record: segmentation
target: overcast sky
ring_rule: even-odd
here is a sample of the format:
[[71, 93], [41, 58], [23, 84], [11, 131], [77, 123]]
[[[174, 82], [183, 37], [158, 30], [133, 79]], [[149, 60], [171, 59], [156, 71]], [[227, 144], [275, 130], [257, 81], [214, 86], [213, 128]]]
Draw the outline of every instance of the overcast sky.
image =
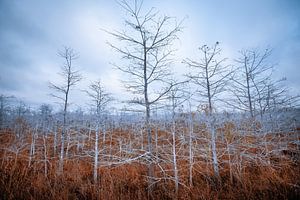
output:
[[[73, 103], [78, 106], [85, 106], [86, 95], [79, 90], [86, 89], [89, 83], [100, 78], [107, 89], [117, 97], [126, 97], [126, 93], [120, 81], [122, 74], [113, 68], [110, 62], [120, 63], [119, 55], [105, 43], [114, 40], [100, 29], [113, 30], [124, 30], [124, 23], [125, 13], [115, 1], [101, 0], [87, 1], [73, 0], [53, 0], [49, 1], [37, 0], [0, 0], [0, 94], [13, 95], [32, 105], [38, 105], [42, 103], [51, 103], [56, 101], [49, 96], [50, 91], [48, 85], [49, 81], [60, 82], [58, 73], [63, 62], [57, 55], [57, 51], [64, 46], [70, 46], [79, 53], [80, 57], [75, 63], [75, 67], [83, 73], [84, 79], [72, 93]], [[288, 85], [294, 93], [300, 93], [300, 0], [160, 0], [145, 0], [144, 7], [145, 11], [155, 6], [163, 15], [173, 16], [180, 20], [185, 18], [183, 32], [179, 35], [180, 39], [174, 66], [174, 70], [178, 73], [184, 73], [186, 69], [181, 63], [182, 59], [188, 57], [197, 59], [197, 48], [205, 44], [211, 45], [218, 41], [220, 42], [224, 57], [228, 57], [228, 63], [233, 62], [241, 49], [253, 48], [257, 47], [263, 49], [270, 47], [274, 50], [270, 61], [275, 65], [275, 78], [286, 77]]]

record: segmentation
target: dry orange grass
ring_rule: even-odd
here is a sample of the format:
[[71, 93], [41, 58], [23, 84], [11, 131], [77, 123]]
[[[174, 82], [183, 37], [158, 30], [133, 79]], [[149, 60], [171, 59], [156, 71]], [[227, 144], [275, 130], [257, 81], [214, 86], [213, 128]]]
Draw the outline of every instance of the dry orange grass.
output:
[[[214, 177], [211, 163], [207, 140], [200, 140], [194, 144], [193, 184], [189, 182], [188, 144], [184, 143], [177, 143], [179, 149], [177, 154], [180, 183], [178, 199], [300, 199], [300, 173], [299, 146], [289, 142], [289, 139], [294, 138], [296, 133], [291, 133], [284, 135], [268, 135], [264, 138], [253, 136], [242, 136], [235, 133], [233, 124], [226, 124], [223, 129], [224, 137], [218, 138], [218, 147], [220, 170], [220, 180]], [[30, 165], [28, 159], [32, 134], [24, 135], [22, 139], [18, 139], [12, 131], [7, 130], [0, 132], [0, 199], [6, 200], [19, 199], [54, 199], [58, 200], [77, 199], [147, 199], [148, 182], [147, 171], [147, 162], [138, 160], [128, 163], [121, 163], [113, 162], [107, 165], [102, 165], [110, 161], [100, 155], [99, 179], [95, 184], [93, 180], [93, 157], [82, 156], [84, 151], [93, 150], [93, 131], [90, 140], [86, 137], [84, 147], [78, 153], [76, 148], [70, 148], [69, 156], [64, 163], [64, 175], [57, 175], [59, 146], [55, 154], [53, 147], [53, 136], [47, 136], [47, 174], [45, 174], [45, 164], [42, 160], [44, 151], [41, 136], [37, 139], [36, 152]], [[171, 158], [170, 135], [165, 131], [159, 130], [158, 135], [160, 139], [158, 153], [160, 160], [155, 165], [155, 171], [156, 183], [153, 190], [153, 199], [175, 199], [172, 162], [163, 161]], [[121, 140], [123, 144], [128, 144], [131, 138], [133, 148], [140, 148], [141, 144], [134, 139], [134, 132], [124, 130], [113, 130], [107, 137], [105, 143], [100, 142], [99, 147], [105, 145], [107, 154], [109, 151], [108, 146], [112, 147], [111, 154], [126, 157], [131, 157], [126, 153], [119, 153]], [[227, 143], [233, 143], [239, 141], [234, 147], [237, 148], [229, 155], [227, 151]], [[284, 141], [287, 145], [285, 149], [276, 153], [279, 143]], [[199, 130], [196, 134], [200, 137], [209, 137], [205, 131]], [[260, 144], [267, 141], [269, 145]], [[208, 151], [204, 154], [202, 147]], [[146, 137], [143, 144], [146, 148]]]

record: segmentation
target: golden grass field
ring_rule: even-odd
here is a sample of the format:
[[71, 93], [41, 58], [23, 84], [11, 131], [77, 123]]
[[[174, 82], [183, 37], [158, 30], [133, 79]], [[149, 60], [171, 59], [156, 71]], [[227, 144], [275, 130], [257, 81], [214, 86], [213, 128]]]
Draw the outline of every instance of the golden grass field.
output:
[[[112, 199], [147, 199], [148, 178], [147, 173], [147, 157], [137, 157], [145, 153], [146, 145], [146, 137], [141, 139], [140, 132], [129, 127], [107, 130], [105, 142], [100, 136], [99, 145], [100, 151], [99, 155], [98, 180], [96, 184], [93, 180], [93, 153], [95, 132], [84, 129], [70, 129], [65, 147], [68, 154], [65, 158], [63, 174], [58, 175], [60, 134], [57, 135], [58, 140], [56, 150], [54, 146], [54, 134], [50, 131], [44, 134], [27, 126], [23, 135], [18, 138], [12, 129], [2, 129], [0, 135], [0, 199], [57, 199]], [[218, 161], [220, 168], [220, 181], [213, 174], [209, 138], [204, 126], [195, 126], [193, 143], [192, 184], [189, 180], [189, 144], [186, 139], [188, 136], [185, 128], [178, 129], [178, 137], [176, 138], [177, 162], [179, 173], [179, 188], [178, 199], [300, 199], [300, 146], [294, 142], [300, 140], [299, 130], [283, 133], [272, 133], [260, 135], [251, 134], [241, 135], [232, 123], [227, 123], [218, 129], [217, 140]], [[155, 154], [152, 160], [155, 167], [155, 182], [152, 197], [156, 199], [175, 199], [173, 173], [173, 167], [171, 151], [172, 137], [168, 131], [153, 128], [153, 141]], [[30, 150], [34, 134], [35, 138], [34, 144], [35, 150], [29, 163]], [[155, 137], [159, 138], [155, 144]]]

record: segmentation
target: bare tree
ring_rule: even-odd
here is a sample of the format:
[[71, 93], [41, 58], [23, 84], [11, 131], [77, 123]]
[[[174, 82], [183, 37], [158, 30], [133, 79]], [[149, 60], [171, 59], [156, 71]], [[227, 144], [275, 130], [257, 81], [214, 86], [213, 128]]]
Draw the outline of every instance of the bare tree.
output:
[[[100, 122], [103, 120], [103, 113], [107, 105], [111, 100], [112, 102], [112, 97], [105, 90], [100, 80], [99, 80], [90, 84], [89, 89], [89, 91], [85, 91], [91, 99], [93, 103], [93, 107], [95, 111], [96, 117], [96, 123], [95, 138], [95, 142], [94, 146], [95, 146], [94, 152], [95, 150], [94, 161], [94, 173], [93, 178], [94, 176], [94, 181], [96, 184], [98, 177], [98, 172], [97, 174], [98, 168], [98, 158], [99, 154], [98, 145], [100, 129], [103, 125], [104, 124]], [[103, 132], [105, 138], [105, 134], [103, 130]]]
[[202, 55], [201, 59], [199, 61], [195, 61], [190, 59], [186, 59], [182, 62], [188, 65], [187, 66], [193, 69], [193, 73], [187, 74], [187, 77], [197, 85], [197, 91], [204, 100], [206, 106], [207, 104], [207, 112], [206, 112], [208, 120], [208, 129], [211, 134], [211, 141], [214, 172], [217, 177], [219, 177], [219, 170], [217, 157], [216, 142], [215, 119], [213, 115], [213, 104], [218, 100], [217, 97], [223, 92], [226, 85], [232, 72], [228, 70], [228, 65], [224, 65], [226, 58], [220, 58], [221, 49], [219, 47], [219, 42], [217, 42], [211, 47], [205, 45], [200, 48], [199, 49]]
[[53, 109], [51, 105], [47, 104], [42, 104], [39, 108], [39, 112], [41, 124], [42, 129], [43, 133], [46, 132], [47, 128], [49, 128], [50, 125], [53, 119], [52, 114]]
[[192, 113], [192, 98], [193, 94], [192, 94], [190, 85], [188, 85], [188, 90], [185, 92], [187, 97], [186, 96], [187, 101], [188, 111], [189, 114], [188, 115], [187, 123], [188, 127], [188, 132], [189, 142], [188, 140], [189, 148], [189, 184], [191, 188], [193, 185], [193, 174], [194, 156], [193, 142], [194, 134], [194, 114], [196, 113]]
[[261, 113], [263, 114], [267, 111], [271, 112], [281, 108], [288, 107], [293, 107], [297, 106], [299, 99], [300, 95], [293, 95], [289, 94], [289, 89], [285, 84], [286, 78], [282, 78], [280, 79], [275, 81], [271, 80], [265, 83], [265, 89], [263, 99], [263, 103]]
[[[172, 87], [166, 83], [167, 78], [170, 74], [170, 69], [169, 67], [172, 61], [170, 57], [174, 51], [171, 47], [174, 42], [177, 38], [177, 34], [181, 31], [181, 26], [172, 18], [167, 16], [159, 17], [157, 12], [152, 8], [146, 14], [142, 14], [142, 9], [143, 1], [135, 0], [132, 6], [126, 0], [122, 0], [118, 2], [126, 12], [130, 18], [124, 21], [128, 30], [109, 32], [108, 33], [120, 41], [126, 46], [123, 47], [110, 44], [112, 48], [121, 54], [123, 59], [127, 60], [128, 62], [126, 66], [117, 66], [118, 69], [130, 76], [130, 79], [124, 81], [126, 88], [136, 96], [131, 102], [136, 105], [142, 105], [145, 109], [145, 126], [147, 133], [148, 150], [151, 156], [153, 152], [152, 143], [152, 137], [150, 123], [150, 119], [151, 107], [160, 100], [165, 99], [166, 95]], [[149, 166], [149, 176], [151, 180], [153, 176], [153, 168], [152, 163]]]
[[176, 140], [176, 127], [176, 109], [186, 100], [184, 97], [184, 92], [179, 90], [181, 89], [179, 88], [178, 83], [177, 81], [177, 83], [172, 81], [173, 83], [170, 84], [176, 85], [178, 86], [172, 87], [172, 88], [169, 93], [169, 97], [171, 106], [172, 114], [172, 123], [171, 127], [172, 139], [172, 144], [173, 164], [174, 175], [175, 191], [175, 199], [179, 198], [178, 197], [178, 191], [179, 181], [178, 172], [177, 159]]
[[221, 50], [219, 47], [219, 42], [217, 42], [211, 47], [205, 45], [199, 48], [201, 55], [202, 55], [199, 61], [195, 61], [188, 58], [183, 61], [187, 66], [193, 70], [193, 72], [186, 75], [190, 80], [198, 86], [197, 92], [204, 101], [201, 101], [208, 105], [209, 113], [213, 112], [213, 104], [218, 100], [218, 96], [223, 92], [226, 85], [229, 79], [230, 74], [232, 74], [231, 70], [229, 70], [229, 66], [224, 64], [227, 58], [220, 58]]
[[255, 110], [260, 116], [260, 120], [262, 127], [265, 131], [274, 131], [274, 129], [282, 129], [291, 128], [291, 121], [295, 120], [296, 114], [292, 114], [293, 112], [284, 118], [280, 117], [283, 110], [287, 111], [286, 109], [294, 110], [298, 105], [300, 95], [293, 95], [289, 92], [289, 88], [285, 84], [286, 78], [279, 79], [274, 81], [270, 77], [263, 82], [258, 88], [256, 84], [256, 86], [259, 98], [256, 101], [259, 107]]
[[28, 115], [29, 115], [31, 111], [30, 112], [30, 107], [29, 107], [21, 100], [17, 100], [16, 105], [13, 112], [15, 116], [15, 127], [14, 125], [15, 132], [18, 138], [23, 137], [26, 132], [26, 127], [25, 129], [27, 122], [26, 124], [26, 119]]
[[58, 52], [59, 56], [64, 59], [64, 63], [62, 67], [61, 68], [61, 72], [60, 74], [63, 80], [63, 84], [55, 84], [50, 82], [50, 83], [49, 87], [55, 91], [57, 93], [51, 95], [56, 98], [60, 100], [63, 104], [63, 124], [61, 136], [61, 149], [59, 167], [59, 173], [60, 175], [63, 171], [64, 149], [64, 144], [67, 120], [67, 114], [69, 102], [69, 95], [70, 91], [82, 78], [81, 73], [80, 75], [79, 71], [74, 70], [73, 61], [78, 58], [78, 54], [74, 52], [74, 50], [73, 49], [65, 46], [63, 50]]
[[240, 51], [240, 57], [236, 61], [238, 65], [235, 74], [232, 79], [233, 83], [232, 92], [235, 97], [235, 99], [231, 105], [240, 110], [246, 111], [250, 113], [251, 119], [255, 117], [259, 110], [263, 111], [263, 102], [265, 98], [268, 94], [268, 89], [271, 78], [273, 66], [266, 62], [271, 54], [271, 50], [267, 49], [262, 52], [258, 50], [246, 50]]
[[[39, 108], [39, 114], [41, 122], [42, 129], [43, 147], [43, 153], [44, 161], [43, 159], [44, 165], [44, 176], [47, 177], [48, 171], [48, 164], [49, 160], [48, 160], [47, 141], [47, 131], [51, 130], [50, 129], [50, 124], [51, 126], [53, 122], [51, 121], [53, 120], [52, 111], [53, 110], [51, 105], [47, 104], [42, 104]], [[54, 144], [54, 153], [56, 149], [56, 144]], [[56, 140], [56, 132], [54, 135], [54, 140]], [[32, 141], [34, 141], [34, 136], [33, 134]], [[53, 142], [56, 143], [56, 142], [57, 141]]]

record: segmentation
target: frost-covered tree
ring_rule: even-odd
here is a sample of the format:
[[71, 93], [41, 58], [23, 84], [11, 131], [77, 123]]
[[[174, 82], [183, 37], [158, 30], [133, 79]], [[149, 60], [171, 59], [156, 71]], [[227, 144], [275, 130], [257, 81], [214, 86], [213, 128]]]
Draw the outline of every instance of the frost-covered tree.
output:
[[[231, 90], [232, 93], [235, 98], [231, 105], [235, 107], [236, 109], [248, 112], [252, 118], [261, 113], [263, 109], [263, 104], [266, 97], [271, 92], [270, 87], [270, 83], [272, 72], [273, 66], [268, 61], [271, 54], [271, 50], [269, 49], [262, 51], [256, 49], [254, 50], [246, 50], [240, 51], [240, 57], [236, 61], [237, 64], [234, 76], [232, 77], [233, 86]], [[268, 93], [268, 86], [270, 91]]]
[[[94, 158], [94, 173], [93, 175], [94, 181], [96, 184], [98, 177], [98, 161], [99, 151], [98, 146], [99, 136], [101, 128], [99, 127], [103, 126], [102, 119], [103, 121], [103, 115], [108, 103], [112, 101], [112, 98], [110, 94], [106, 92], [104, 87], [100, 80], [99, 80], [90, 84], [88, 92], [87, 90], [86, 92], [91, 99], [92, 103], [92, 109], [94, 110], [96, 117], [96, 121], [95, 140], [94, 149], [95, 153]], [[105, 130], [102, 129], [103, 133], [105, 139]]]
[[64, 49], [58, 52], [58, 54], [64, 61], [64, 63], [61, 68], [61, 72], [60, 74], [62, 78], [62, 84], [60, 84], [50, 83], [49, 87], [54, 90], [55, 93], [53, 93], [50, 95], [58, 99], [62, 102], [63, 106], [63, 124], [61, 136], [61, 149], [59, 167], [59, 173], [61, 174], [63, 171], [64, 149], [64, 143], [66, 130], [67, 120], [67, 116], [69, 101], [69, 97], [70, 91], [82, 78], [82, 77], [78, 70], [74, 70], [73, 61], [77, 59], [78, 58], [78, 54], [74, 52], [74, 50], [73, 49], [68, 47], [64, 47]]
[[217, 157], [216, 142], [215, 119], [213, 115], [213, 105], [216, 104], [219, 95], [223, 92], [226, 85], [232, 72], [228, 69], [228, 65], [225, 65], [224, 63], [226, 59], [221, 57], [221, 50], [219, 47], [219, 42], [217, 42], [211, 47], [205, 45], [199, 48], [201, 56], [197, 61], [190, 59], [186, 59], [182, 62], [192, 69], [192, 71], [186, 75], [197, 87], [197, 92], [200, 96], [200, 104], [207, 106], [206, 112], [208, 121], [208, 130], [211, 134], [211, 140], [212, 152], [214, 171], [216, 176], [219, 176], [219, 169]]
[[[122, 58], [128, 62], [116, 68], [128, 75], [128, 79], [124, 80], [126, 88], [136, 96], [130, 103], [137, 105], [143, 106], [145, 110], [145, 128], [147, 132], [148, 149], [150, 156], [153, 153], [151, 128], [150, 123], [150, 115], [152, 106], [162, 99], [164, 99], [172, 87], [166, 83], [171, 70], [170, 69], [170, 65], [172, 61], [171, 57], [174, 50], [172, 46], [177, 37], [178, 33], [182, 30], [180, 24], [177, 24], [175, 19], [167, 16], [160, 17], [155, 9], [151, 9], [145, 13], [142, 9], [143, 1], [135, 0], [132, 4], [125, 0], [121, 0], [119, 3], [126, 13], [128, 17], [125, 21], [126, 26], [126, 30], [110, 32], [108, 33], [122, 42], [117, 45], [111, 44], [112, 48], [122, 55]], [[150, 181], [153, 177], [153, 165], [149, 164], [149, 173]]]

